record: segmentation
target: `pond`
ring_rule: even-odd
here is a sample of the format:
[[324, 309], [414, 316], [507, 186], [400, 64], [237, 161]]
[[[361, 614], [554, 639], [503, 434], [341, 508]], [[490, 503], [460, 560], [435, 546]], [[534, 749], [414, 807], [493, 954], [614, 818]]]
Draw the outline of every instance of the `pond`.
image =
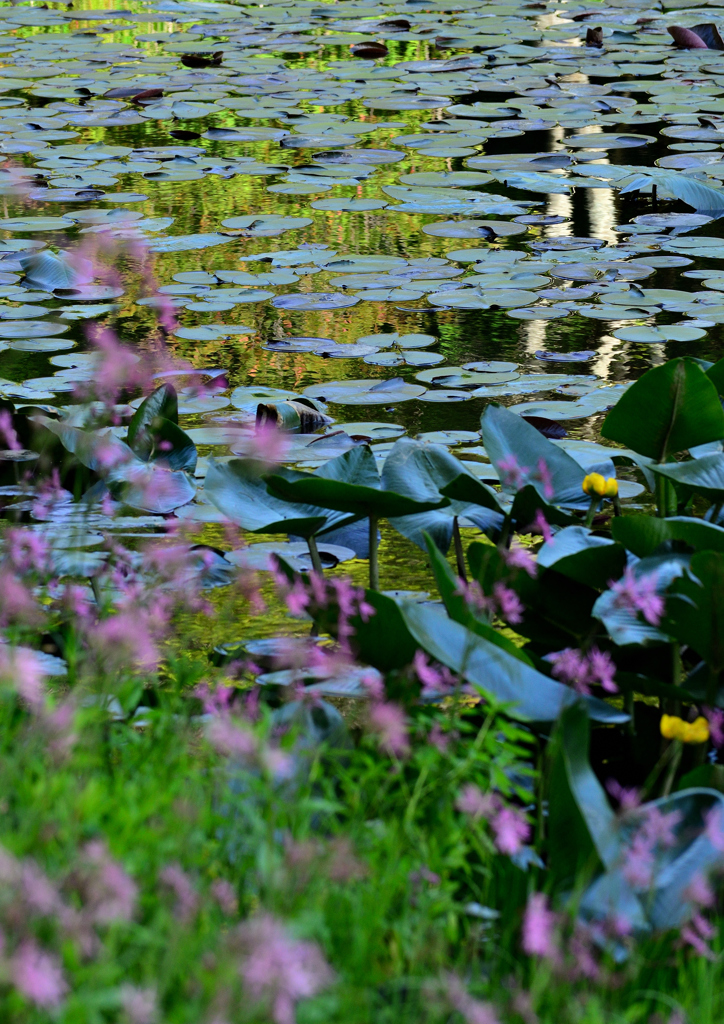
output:
[[[246, 452], [258, 404], [311, 397], [327, 420], [315, 432], [335, 435], [328, 444], [298, 433], [285, 458], [299, 468], [315, 468], [357, 439], [369, 439], [380, 467], [394, 440], [404, 434], [447, 446], [483, 480], [498, 482], [480, 439], [480, 413], [494, 401], [525, 415], [587, 468], [601, 461], [599, 425], [628, 385], [651, 367], [684, 353], [713, 361], [723, 354], [724, 276], [717, 276], [724, 249], [716, 218], [724, 212], [724, 89], [718, 33], [687, 3], [637, 4], [427, 2], [237, 5], [164, 1], [116, 8], [81, 3], [4, 6], [0, 20], [0, 188], [3, 194], [0, 253], [0, 397], [53, 410], [77, 401], [77, 386], [94, 378], [89, 329], [110, 328], [140, 352], [162, 340], [171, 354], [205, 373], [211, 391], [181, 393], [180, 422], [198, 446], [197, 497], [176, 514], [205, 525], [203, 540], [221, 543], [224, 517], [203, 496], [207, 458]], [[425, 590], [431, 583], [420, 550], [383, 525], [382, 587]], [[623, 502], [649, 504], [636, 469], [619, 471]], [[281, 629], [284, 617], [271, 611], [253, 624], [259, 635]], [[103, 280], [77, 271], [88, 256], [106, 262]], [[208, 644], [204, 623], [189, 622], [189, 643]], [[343, 565], [362, 583], [367, 567], [356, 559]], [[10, 518], [20, 501], [10, 487], [2, 498]], [[135, 529], [156, 529], [160, 521], [145, 516]]]

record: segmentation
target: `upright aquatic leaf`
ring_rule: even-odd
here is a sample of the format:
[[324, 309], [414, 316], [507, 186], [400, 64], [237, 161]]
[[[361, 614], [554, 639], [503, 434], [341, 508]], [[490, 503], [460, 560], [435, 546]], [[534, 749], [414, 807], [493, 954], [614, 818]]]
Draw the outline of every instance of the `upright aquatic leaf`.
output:
[[551, 504], [577, 508], [588, 508], [589, 500], [582, 490], [585, 471], [571, 456], [543, 436], [540, 432], [521, 417], [496, 404], [489, 404], [480, 419], [485, 450], [500, 476], [504, 486], [516, 491], [530, 484]]
[[513, 718], [525, 721], [547, 722], [554, 721], [565, 707], [583, 700], [592, 719], [611, 723], [624, 722], [628, 716], [597, 698], [584, 696], [546, 676], [501, 648], [447, 617], [444, 612], [430, 605], [401, 601], [400, 607], [407, 627], [420, 646], [436, 659], [464, 678], [482, 692], [490, 695], [497, 701], [506, 705], [506, 711]]
[[670, 598], [667, 604], [667, 615], [666, 628], [679, 642], [693, 648], [707, 663], [713, 674], [718, 675], [724, 668], [724, 553], [708, 551], [694, 555], [685, 574], [674, 580], [669, 590]]
[[625, 392], [607, 416], [602, 428], [603, 436], [660, 462], [672, 455], [697, 445], [724, 438], [724, 412], [715, 386], [695, 360], [685, 357], [671, 360], [648, 371]]
[[589, 763], [589, 715], [581, 701], [563, 710], [555, 731], [551, 753], [551, 769], [548, 789], [549, 811], [548, 825], [549, 868], [558, 885], [570, 887], [581, 870], [594, 870], [599, 867], [611, 868], [615, 863], [620, 849], [614, 815], [604, 792]]
[[266, 467], [252, 460], [235, 459], [222, 464], [210, 459], [204, 490], [206, 497], [230, 520], [243, 528], [252, 532], [285, 533], [294, 534], [307, 538], [349, 520], [349, 516], [314, 506], [297, 503], [292, 504], [269, 493], [264, 478]]

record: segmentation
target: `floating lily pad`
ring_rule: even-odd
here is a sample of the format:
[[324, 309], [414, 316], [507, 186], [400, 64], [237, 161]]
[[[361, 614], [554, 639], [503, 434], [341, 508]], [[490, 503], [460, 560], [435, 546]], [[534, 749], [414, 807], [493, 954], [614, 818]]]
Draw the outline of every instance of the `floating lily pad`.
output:
[[438, 223], [424, 225], [422, 229], [424, 233], [432, 236], [448, 238], [482, 238], [493, 241], [495, 237], [508, 237], [526, 233], [527, 227], [506, 221], [484, 220], [467, 220], [465, 221], [446, 221]]
[[360, 299], [360, 295], [344, 295], [328, 292], [310, 292], [278, 296], [272, 300], [272, 304], [275, 308], [293, 310], [328, 310], [349, 307], [357, 304]]
[[699, 328], [683, 326], [659, 326], [655, 327], [637, 327], [619, 328], [613, 336], [624, 342], [636, 342], [648, 344], [671, 342], [688, 342], [698, 340], [706, 336], [706, 331]]
[[335, 404], [350, 405], [394, 404], [421, 397], [427, 391], [424, 387], [408, 383], [398, 377], [386, 380], [362, 379], [331, 382], [307, 387], [303, 393], [307, 397]]

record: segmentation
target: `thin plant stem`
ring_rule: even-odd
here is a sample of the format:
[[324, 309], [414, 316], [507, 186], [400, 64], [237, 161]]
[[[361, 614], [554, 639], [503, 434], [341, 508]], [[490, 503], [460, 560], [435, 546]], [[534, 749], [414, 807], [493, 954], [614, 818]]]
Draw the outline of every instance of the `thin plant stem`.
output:
[[633, 691], [628, 691], [624, 696], [624, 708], [629, 717], [629, 721], [627, 724], [627, 731], [631, 737], [636, 735], [635, 722], [635, 704]]
[[676, 774], [680, 764], [683, 750], [683, 743], [679, 740], [674, 740], [672, 745], [674, 749], [671, 757], [669, 766], [662, 789], [662, 796], [669, 796], [671, 791]]
[[315, 537], [311, 535], [307, 539], [308, 547], [314, 571], [323, 576], [323, 568]]
[[375, 514], [370, 514], [369, 519], [369, 585], [371, 590], [379, 590], [378, 538], [377, 540], [378, 518]]
[[666, 481], [663, 476], [657, 475], [656, 480], [656, 493], [657, 515], [660, 518], [666, 518]]
[[453, 536], [456, 559], [458, 576], [463, 582], [467, 582], [465, 567], [465, 560], [464, 553], [460, 531], [458, 516], [453, 517]]
[[584, 524], [586, 528], [590, 528], [592, 525], [596, 510], [600, 502], [600, 497], [596, 495], [592, 495]]

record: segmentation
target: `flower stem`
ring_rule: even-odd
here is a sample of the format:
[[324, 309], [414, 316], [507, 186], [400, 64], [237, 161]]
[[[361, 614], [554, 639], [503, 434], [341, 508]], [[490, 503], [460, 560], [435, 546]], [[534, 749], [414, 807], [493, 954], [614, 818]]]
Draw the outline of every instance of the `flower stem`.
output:
[[371, 590], [379, 590], [378, 540], [377, 538], [378, 522], [378, 517], [371, 513], [369, 517], [369, 585]]
[[307, 538], [308, 546], [313, 568], [315, 572], [316, 572], [323, 576], [323, 568], [315, 537], [311, 535]]
[[453, 517], [453, 536], [456, 559], [458, 576], [463, 582], [467, 582], [465, 567], [465, 560], [464, 553], [460, 531], [458, 516]]
[[663, 785], [662, 794], [665, 797], [670, 795], [671, 789], [682, 757], [683, 745], [680, 740], [673, 740], [674, 749], [671, 758], [668, 771]]
[[590, 528], [592, 525], [595, 513], [600, 501], [599, 496], [594, 494], [591, 498], [589, 507], [584, 524], [586, 528]]

